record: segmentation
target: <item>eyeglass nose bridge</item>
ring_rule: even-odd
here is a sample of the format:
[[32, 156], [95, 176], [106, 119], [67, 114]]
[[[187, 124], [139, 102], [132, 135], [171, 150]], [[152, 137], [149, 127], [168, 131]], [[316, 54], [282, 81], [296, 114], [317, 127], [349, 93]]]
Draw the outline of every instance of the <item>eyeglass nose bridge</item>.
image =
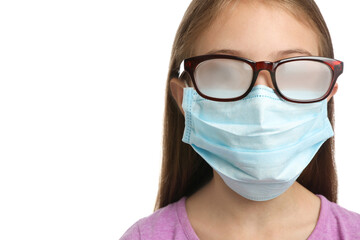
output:
[[273, 62], [265, 61], [259, 61], [261, 62], [257, 62], [254, 64], [255, 68], [256, 69], [254, 69], [256, 73], [258, 73], [262, 70], [266, 70], [270, 72], [271, 73], [273, 72], [274, 68], [274, 64]]

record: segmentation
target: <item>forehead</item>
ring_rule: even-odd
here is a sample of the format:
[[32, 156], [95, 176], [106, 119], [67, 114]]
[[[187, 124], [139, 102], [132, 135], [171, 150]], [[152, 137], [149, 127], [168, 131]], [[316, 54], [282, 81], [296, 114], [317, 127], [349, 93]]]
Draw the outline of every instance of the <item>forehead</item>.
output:
[[279, 57], [283, 58], [292, 56], [280, 56], [276, 53], [286, 50], [295, 49], [302, 49], [314, 55], [318, 55], [318, 39], [316, 34], [305, 20], [298, 19], [288, 11], [276, 4], [265, 4], [258, 1], [236, 1], [237, 3], [226, 7], [208, 28], [201, 33], [195, 43], [194, 55], [199, 55], [206, 54], [209, 52], [224, 49], [229, 49], [241, 52], [242, 56], [256, 61], [276, 61]]

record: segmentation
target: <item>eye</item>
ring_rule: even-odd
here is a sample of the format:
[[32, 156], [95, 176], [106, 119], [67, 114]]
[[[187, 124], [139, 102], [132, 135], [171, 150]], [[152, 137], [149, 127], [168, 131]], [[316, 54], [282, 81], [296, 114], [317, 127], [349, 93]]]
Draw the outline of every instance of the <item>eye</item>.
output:
[[208, 69], [207, 74], [208, 76], [206, 77], [221, 79], [228, 79], [233, 77], [236, 72], [236, 70], [227, 64], [219, 63], [215, 63], [210, 67]]

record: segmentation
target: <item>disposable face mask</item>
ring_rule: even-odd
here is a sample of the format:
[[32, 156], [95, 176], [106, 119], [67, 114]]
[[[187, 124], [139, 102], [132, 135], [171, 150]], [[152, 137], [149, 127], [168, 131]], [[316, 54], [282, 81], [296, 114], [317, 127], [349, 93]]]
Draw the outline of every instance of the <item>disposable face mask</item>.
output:
[[334, 134], [327, 115], [327, 103], [326, 99], [321, 102], [306, 104], [291, 103], [281, 99], [272, 89], [262, 85], [254, 87], [248, 96], [241, 100], [233, 102], [219, 102], [207, 100], [198, 95], [194, 88], [184, 88], [183, 107], [185, 114], [185, 128], [183, 138], [183, 142], [190, 144], [195, 151], [219, 174], [229, 188], [247, 199], [258, 201], [265, 201], [275, 198], [283, 193], [293, 184], [324, 142]]

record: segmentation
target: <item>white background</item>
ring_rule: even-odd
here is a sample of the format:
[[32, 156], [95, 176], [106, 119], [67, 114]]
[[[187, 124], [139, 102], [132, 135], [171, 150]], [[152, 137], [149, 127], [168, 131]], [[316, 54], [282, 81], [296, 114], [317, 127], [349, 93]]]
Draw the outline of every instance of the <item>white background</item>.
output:
[[[46, 1], [7, 0], [0, 3], [0, 239], [68, 239], [117, 239], [138, 219], [152, 213], [156, 197], [161, 161], [161, 143], [165, 85], [172, 43], [178, 26], [190, 0], [140, 0], [136, 1], [80, 0]], [[360, 38], [357, 32], [360, 16], [354, 1], [317, 0], [332, 34], [336, 58], [345, 61], [345, 72], [339, 79], [339, 90], [336, 96], [336, 155], [339, 178], [339, 205], [360, 213], [360, 173], [359, 141], [360, 127], [359, 108], [360, 84], [358, 64]]]

